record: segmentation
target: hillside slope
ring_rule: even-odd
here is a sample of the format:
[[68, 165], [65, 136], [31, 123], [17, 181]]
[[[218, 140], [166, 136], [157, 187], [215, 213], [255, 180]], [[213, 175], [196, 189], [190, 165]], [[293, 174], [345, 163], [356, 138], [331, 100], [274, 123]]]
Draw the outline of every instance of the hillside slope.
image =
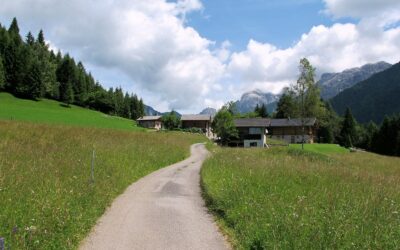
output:
[[346, 107], [350, 107], [354, 116], [359, 122], [364, 123], [368, 122], [371, 120], [377, 123], [381, 123], [385, 115], [390, 115], [400, 112], [400, 62], [390, 68], [374, 75], [368, 79], [357, 84], [352, 87], [345, 90], [330, 100], [331, 103], [334, 109], [338, 114], [343, 115], [345, 111]]
[[100, 112], [72, 105], [69, 107], [65, 107], [60, 103], [56, 101], [45, 99], [39, 101], [35, 101], [15, 98], [15, 97], [8, 93], [0, 93], [0, 120], [12, 120], [27, 121], [54, 124], [61, 124], [88, 127], [107, 128], [133, 130], [142, 130], [142, 128], [137, 127], [135, 121], [115, 116], [110, 116]]

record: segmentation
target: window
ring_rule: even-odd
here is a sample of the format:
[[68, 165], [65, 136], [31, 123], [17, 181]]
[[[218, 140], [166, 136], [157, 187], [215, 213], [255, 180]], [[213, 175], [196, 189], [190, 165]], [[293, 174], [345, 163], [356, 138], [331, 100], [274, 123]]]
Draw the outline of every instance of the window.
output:
[[260, 128], [249, 128], [249, 134], [262, 134], [262, 129]]

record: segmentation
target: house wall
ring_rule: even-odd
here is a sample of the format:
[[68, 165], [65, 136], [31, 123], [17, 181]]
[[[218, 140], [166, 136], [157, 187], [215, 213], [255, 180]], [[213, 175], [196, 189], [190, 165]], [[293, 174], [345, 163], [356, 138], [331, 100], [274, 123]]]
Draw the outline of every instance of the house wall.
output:
[[151, 128], [155, 129], [160, 130], [162, 126], [162, 122], [160, 121], [138, 121], [139, 125], [145, 128]]
[[[303, 139], [302, 134], [302, 127], [298, 126], [299, 127], [273, 127], [269, 129], [271, 138], [274, 139], [283, 140], [287, 143], [301, 143]], [[305, 136], [304, 134], [304, 139], [306, 143], [314, 143], [315, 129], [312, 127], [305, 127], [304, 130]]]
[[239, 137], [242, 142], [243, 140], [243, 145], [245, 148], [254, 147], [263, 147], [266, 143], [266, 139], [267, 137], [265, 133], [266, 129], [263, 127], [240, 127], [242, 128], [237, 128], [239, 133]]
[[209, 138], [213, 136], [210, 125], [210, 121], [182, 121], [182, 128], [199, 128], [203, 130]]

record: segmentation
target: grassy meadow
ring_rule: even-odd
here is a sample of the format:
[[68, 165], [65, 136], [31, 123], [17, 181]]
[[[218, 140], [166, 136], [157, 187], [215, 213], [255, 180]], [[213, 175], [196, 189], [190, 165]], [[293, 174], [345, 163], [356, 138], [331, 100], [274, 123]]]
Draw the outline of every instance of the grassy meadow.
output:
[[39, 123], [58, 124], [86, 127], [107, 128], [129, 130], [145, 130], [136, 126], [135, 121], [115, 116], [110, 116], [100, 112], [87, 109], [73, 105], [69, 107], [65, 107], [59, 102], [52, 100], [44, 99], [37, 101], [28, 100], [16, 98], [8, 93], [0, 93], [0, 120], [8, 120], [27, 121]]
[[[190, 144], [206, 141], [204, 136], [179, 133], [143, 133], [109, 129], [88, 128], [9, 121], [0, 121], [0, 237], [5, 237], [6, 245], [14, 249], [75, 249], [115, 197], [121, 193], [130, 184], [153, 171], [183, 159], [189, 155]], [[93, 148], [95, 151], [95, 183], [90, 183], [90, 167]]]
[[235, 248], [241, 249], [400, 249], [400, 158], [388, 157], [363, 152], [351, 153], [341, 149], [333, 148], [335, 145], [307, 145], [305, 152], [297, 149], [298, 145], [268, 149], [254, 149], [214, 148], [213, 157], [207, 160], [202, 170], [202, 186], [208, 206], [214, 213], [223, 229], [230, 237]]

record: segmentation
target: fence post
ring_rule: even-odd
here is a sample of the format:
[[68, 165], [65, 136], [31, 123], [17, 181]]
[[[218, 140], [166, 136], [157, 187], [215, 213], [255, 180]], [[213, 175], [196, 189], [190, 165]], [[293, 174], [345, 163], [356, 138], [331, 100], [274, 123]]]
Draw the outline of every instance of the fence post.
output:
[[5, 250], [5, 239], [1, 237], [0, 238], [0, 250]]
[[92, 153], [91, 168], [91, 182], [94, 183], [94, 166], [95, 156], [95, 152], [94, 148]]

